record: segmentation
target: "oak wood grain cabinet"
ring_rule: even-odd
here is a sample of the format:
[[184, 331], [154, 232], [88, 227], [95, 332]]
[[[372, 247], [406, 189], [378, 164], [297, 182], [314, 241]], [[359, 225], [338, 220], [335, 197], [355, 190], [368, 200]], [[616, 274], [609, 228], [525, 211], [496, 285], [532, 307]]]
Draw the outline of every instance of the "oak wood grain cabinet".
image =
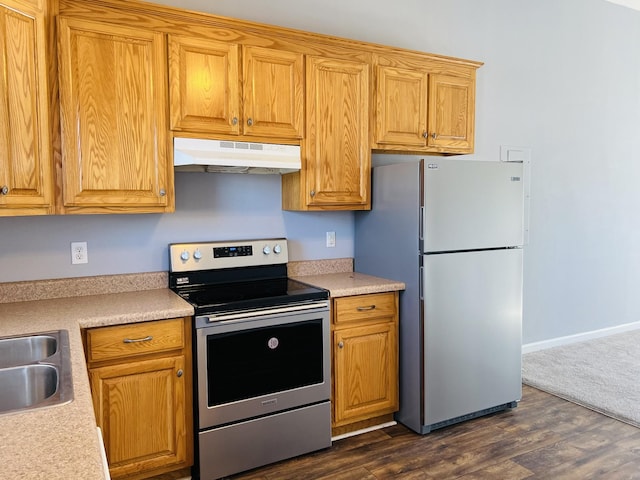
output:
[[320, 56], [308, 56], [306, 62], [306, 98], [307, 128], [303, 146], [303, 161], [301, 171], [283, 176], [283, 209], [290, 210], [364, 210], [370, 208], [370, 163], [371, 153], [369, 141], [370, 64], [364, 61]]
[[58, 29], [62, 159], [55, 192], [57, 213], [123, 213], [168, 212], [174, 209], [172, 142], [174, 136], [282, 143], [302, 146], [302, 170], [282, 176], [282, 206], [284, 210], [309, 211], [336, 210], [366, 210], [371, 208], [370, 171], [371, 151], [408, 152], [444, 155], [472, 153], [474, 145], [476, 71], [481, 63], [255, 23], [131, 0], [55, 0], [60, 10]]
[[98, 426], [102, 428], [111, 478], [140, 479], [190, 467], [193, 462], [190, 325], [188, 319], [172, 319], [89, 329], [84, 331], [85, 343], [94, 408]]
[[65, 16], [61, 16], [58, 21], [62, 151], [62, 181], [63, 205], [66, 213], [148, 213], [173, 211], [173, 163], [168, 151], [166, 46], [164, 33], [144, 29]]
[[304, 55], [291, 51], [174, 35], [169, 35], [169, 65], [171, 128], [177, 131], [197, 132], [266, 137], [282, 140], [294, 140], [302, 138], [304, 122]]
[[0, 182], [0, 216], [48, 214], [53, 212], [54, 188], [50, 132], [49, 84], [48, 79], [48, 59], [50, 54], [48, 41], [48, 6], [46, 2], [23, 0], [1, 0], [0, 5], [0, 93]]
[[334, 435], [393, 420], [393, 412], [398, 410], [399, 403], [398, 392], [398, 292], [390, 292], [337, 298], [333, 299], [333, 320], [332, 325], [333, 347], [333, 420], [332, 427]]
[[444, 62], [413, 57], [408, 55], [387, 56], [381, 55], [377, 57], [375, 73], [376, 103], [374, 115], [374, 125], [373, 148], [382, 150], [442, 153], [472, 153], [474, 146], [475, 102], [475, 71], [481, 64], [477, 62], [457, 61]]

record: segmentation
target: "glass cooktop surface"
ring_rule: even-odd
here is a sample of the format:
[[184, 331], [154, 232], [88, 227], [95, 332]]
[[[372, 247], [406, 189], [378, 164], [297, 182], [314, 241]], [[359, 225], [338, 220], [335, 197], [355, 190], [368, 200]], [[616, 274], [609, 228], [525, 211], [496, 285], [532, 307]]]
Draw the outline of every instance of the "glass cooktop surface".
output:
[[176, 292], [183, 298], [194, 306], [197, 315], [223, 311], [264, 308], [303, 302], [323, 300], [328, 299], [328, 291], [307, 285], [288, 278], [275, 278], [273, 279], [266, 279], [209, 285], [194, 286], [180, 289]]

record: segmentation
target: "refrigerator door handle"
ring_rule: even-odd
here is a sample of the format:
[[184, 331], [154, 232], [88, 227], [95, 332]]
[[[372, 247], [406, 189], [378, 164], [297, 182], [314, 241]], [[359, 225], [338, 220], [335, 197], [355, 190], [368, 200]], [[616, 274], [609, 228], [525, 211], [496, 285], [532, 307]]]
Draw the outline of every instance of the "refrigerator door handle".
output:
[[419, 272], [419, 280], [418, 285], [420, 302], [424, 300], [424, 296], [423, 291], [424, 293], [423, 287], [423, 283], [424, 267], [420, 265]]
[[424, 218], [425, 208], [424, 206], [420, 206], [419, 215], [419, 236], [420, 250], [424, 252]]

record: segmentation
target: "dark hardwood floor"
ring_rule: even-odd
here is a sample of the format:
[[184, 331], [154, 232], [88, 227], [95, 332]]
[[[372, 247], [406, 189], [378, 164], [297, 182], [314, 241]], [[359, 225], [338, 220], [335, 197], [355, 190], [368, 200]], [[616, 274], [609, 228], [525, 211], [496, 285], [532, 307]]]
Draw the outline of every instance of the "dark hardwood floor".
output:
[[230, 477], [235, 480], [365, 480], [382, 479], [425, 480], [458, 479], [468, 480], [573, 479], [640, 479], [640, 429], [618, 421], [530, 387], [524, 386], [522, 400], [517, 408], [452, 426], [421, 436], [399, 425], [334, 442], [331, 448]]

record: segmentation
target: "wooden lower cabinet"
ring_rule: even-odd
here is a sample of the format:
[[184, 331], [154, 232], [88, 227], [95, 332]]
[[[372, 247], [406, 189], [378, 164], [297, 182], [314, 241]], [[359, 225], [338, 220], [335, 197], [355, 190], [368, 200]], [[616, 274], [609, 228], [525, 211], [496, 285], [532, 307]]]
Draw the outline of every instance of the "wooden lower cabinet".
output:
[[392, 419], [392, 415], [398, 408], [398, 292], [335, 298], [333, 302], [333, 322], [332, 326], [333, 344], [333, 411], [332, 428], [334, 434], [344, 433], [367, 426], [372, 421], [379, 422]]
[[188, 319], [174, 319], [161, 321], [92, 329], [85, 331], [90, 381], [97, 424], [102, 429], [111, 478], [140, 479], [188, 467], [193, 463], [191, 388], [190, 328]]

